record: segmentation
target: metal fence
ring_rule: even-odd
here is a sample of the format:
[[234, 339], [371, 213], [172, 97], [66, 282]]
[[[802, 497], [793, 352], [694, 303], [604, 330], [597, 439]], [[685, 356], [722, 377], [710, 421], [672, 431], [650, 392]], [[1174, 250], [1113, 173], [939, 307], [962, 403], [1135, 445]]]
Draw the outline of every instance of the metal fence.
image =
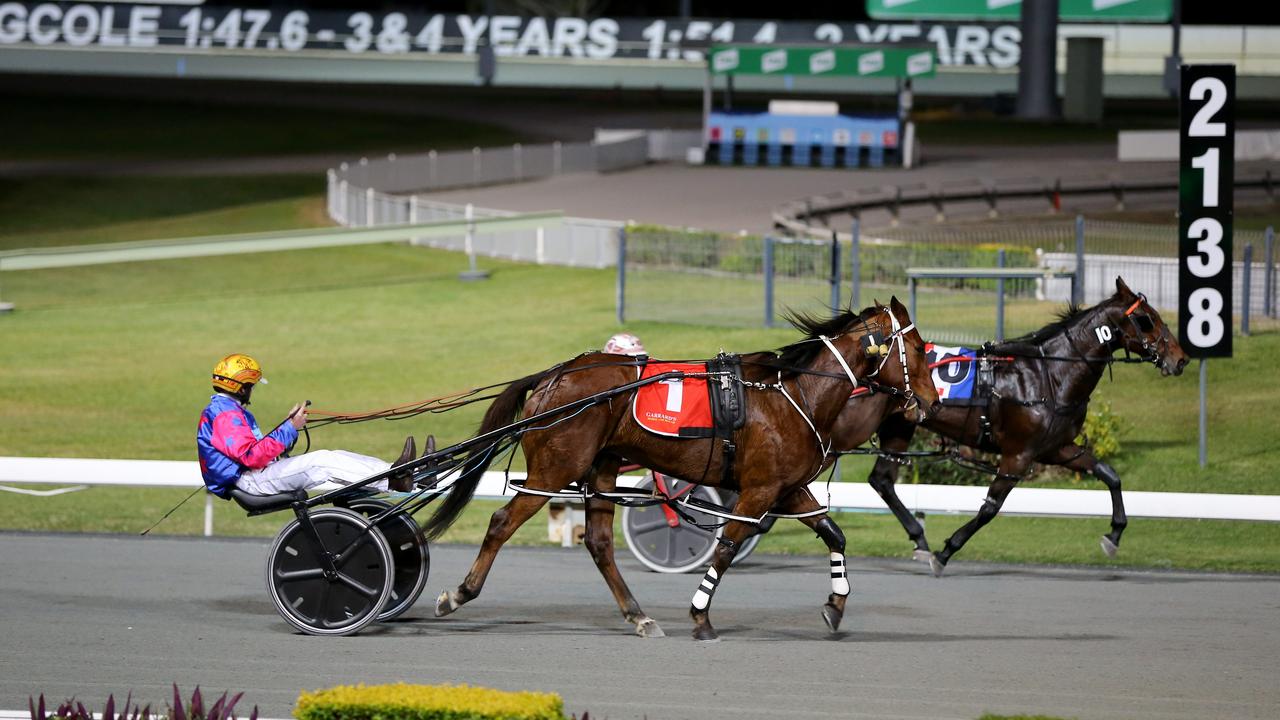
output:
[[[626, 319], [746, 326], [775, 324], [786, 310], [817, 313], [837, 305], [859, 308], [897, 295], [906, 303], [909, 268], [994, 268], [1044, 270], [1043, 276], [1002, 280], [990, 277], [921, 278], [917, 282], [917, 321], [928, 339], [946, 343], [971, 343], [1026, 334], [1052, 321], [1073, 297], [1073, 274], [1079, 278], [1075, 301], [1092, 305], [1112, 295], [1119, 276], [1135, 291], [1144, 292], [1171, 325], [1176, 324], [1178, 241], [1175, 226], [1078, 220], [1003, 222], [902, 227], [863, 236], [853, 227], [852, 241], [788, 240], [661, 228], [635, 228], [628, 230], [620, 279], [619, 314]], [[1277, 314], [1274, 233], [1241, 229], [1235, 233], [1235, 315], [1241, 332], [1280, 328]]]
[[394, 154], [342, 164], [330, 171], [333, 177], [355, 188], [390, 193], [421, 192], [531, 180], [569, 173], [588, 172], [611, 172], [642, 166], [651, 161], [682, 160], [687, 148], [701, 145], [701, 131], [602, 131], [597, 139], [589, 142], [536, 144], [481, 148], [465, 151]]
[[[616, 262], [618, 233], [623, 224], [618, 221], [565, 217], [561, 221], [536, 227], [491, 232], [470, 223], [460, 224], [457, 233], [412, 239], [412, 244], [490, 257], [543, 264], [599, 268], [610, 267]], [[422, 223], [440, 220], [475, 220], [518, 216], [508, 211], [430, 201], [414, 195], [395, 195], [357, 187], [339, 179], [336, 172], [330, 170], [327, 197], [328, 214], [338, 223], [350, 227], [371, 227]]]
[[772, 326], [784, 323], [787, 311], [825, 315], [839, 298], [839, 288], [833, 285], [833, 247], [832, 243], [806, 239], [779, 239], [664, 228], [628, 227], [619, 270], [619, 320], [650, 320], [724, 326]]
[[[833, 227], [843, 233], [849, 221], [874, 213], [896, 227], [905, 217], [922, 220], [931, 216], [938, 223], [958, 217], [997, 217], [1004, 213], [1027, 215], [1042, 210], [1058, 213], [1065, 197], [1078, 206], [1087, 203], [1098, 211], [1109, 209], [1123, 212], [1129, 204], [1156, 197], [1159, 207], [1165, 207], [1178, 190], [1178, 177], [1163, 172], [1142, 176], [1045, 177], [953, 179], [936, 183], [916, 183], [870, 187], [809, 197], [780, 204], [772, 213], [775, 227], [789, 234], [826, 238]], [[1237, 166], [1233, 187], [1239, 200], [1252, 198], [1259, 202], [1276, 202], [1276, 184], [1274, 168], [1263, 163]]]
[[[1168, 323], [1175, 324], [1178, 293], [1178, 226], [1097, 221], [1078, 218], [1037, 221], [1020, 219], [998, 222], [890, 228], [859, 239], [863, 286], [877, 291], [899, 289], [905, 281], [904, 266], [995, 268], [995, 259], [1003, 249], [1007, 266], [1078, 271], [1080, 292], [1076, 300], [1089, 306], [1114, 294], [1116, 277], [1122, 277], [1133, 290], [1145, 293], [1152, 305], [1166, 314]], [[920, 325], [935, 339], [956, 342], [975, 342], [996, 337], [1002, 333], [994, 325], [996, 280], [921, 280]], [[1276, 319], [1274, 233], [1269, 229], [1234, 231], [1233, 313], [1240, 331], [1280, 328]], [[1072, 298], [1072, 278], [1043, 278], [1005, 281], [1006, 321], [1002, 335], [1012, 337], [1029, 332], [1048, 322]]]
[[[347, 228], [413, 224], [438, 220], [474, 220], [516, 215], [507, 211], [431, 201], [412, 194], [418, 192], [528, 180], [575, 172], [611, 172], [641, 166], [648, 162], [682, 159], [688, 147], [701, 146], [701, 131], [655, 130], [598, 131], [594, 142], [520, 145], [457, 152], [393, 155], [344, 164], [327, 172], [327, 211], [330, 218]], [[464, 224], [459, 234], [416, 239], [414, 244], [535, 263], [602, 268], [616, 264], [620, 221], [567, 217], [563, 221], [532, 229], [489, 232]]]

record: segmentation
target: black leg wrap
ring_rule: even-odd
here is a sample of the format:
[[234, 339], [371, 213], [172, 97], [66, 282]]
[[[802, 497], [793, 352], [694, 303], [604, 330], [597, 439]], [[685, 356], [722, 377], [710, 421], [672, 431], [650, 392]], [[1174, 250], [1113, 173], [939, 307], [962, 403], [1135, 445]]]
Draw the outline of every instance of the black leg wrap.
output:
[[1119, 487], [1120, 479], [1114, 468], [1103, 462], [1097, 462], [1093, 470], [1093, 474], [1109, 488]]
[[722, 535], [717, 538], [717, 540], [720, 544], [730, 551], [731, 554], [735, 555], [738, 550], [737, 543], [731, 539]]
[[846, 539], [839, 527], [828, 517], [824, 517], [815, 525], [814, 529], [818, 537], [824, 541], [831, 550], [842, 553], [844, 552], [846, 544]]

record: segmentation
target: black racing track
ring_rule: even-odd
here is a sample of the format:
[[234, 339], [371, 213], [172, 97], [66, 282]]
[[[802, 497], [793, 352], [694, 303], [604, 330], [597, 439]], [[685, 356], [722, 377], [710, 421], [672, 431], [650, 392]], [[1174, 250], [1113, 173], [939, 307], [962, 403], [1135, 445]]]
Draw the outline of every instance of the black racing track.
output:
[[433, 619], [431, 596], [459, 581], [477, 551], [473, 546], [436, 546], [427, 594], [401, 620], [346, 638], [307, 637], [292, 632], [271, 607], [262, 577], [267, 541], [0, 534], [0, 709], [26, 709], [28, 694], [74, 695], [100, 708], [109, 692], [163, 703], [174, 681], [184, 690], [239, 691], [267, 717], [288, 717], [298, 691], [354, 682], [468, 683], [500, 688], [559, 692], [568, 711], [598, 718], [977, 718], [982, 712], [1039, 713], [1082, 718], [1275, 718], [1280, 711], [1280, 577], [1075, 569], [952, 563], [941, 580], [909, 561], [851, 560], [852, 597], [842, 634], [829, 636], [818, 612], [828, 590], [826, 557], [770, 557], [767, 547], [725, 577], [712, 609], [723, 642], [708, 645], [692, 642], [686, 608], [700, 577], [650, 574], [624, 553], [621, 567], [642, 604], [669, 635], [650, 641], [631, 636], [584, 549], [508, 549], [499, 557], [482, 596], [447, 619]]

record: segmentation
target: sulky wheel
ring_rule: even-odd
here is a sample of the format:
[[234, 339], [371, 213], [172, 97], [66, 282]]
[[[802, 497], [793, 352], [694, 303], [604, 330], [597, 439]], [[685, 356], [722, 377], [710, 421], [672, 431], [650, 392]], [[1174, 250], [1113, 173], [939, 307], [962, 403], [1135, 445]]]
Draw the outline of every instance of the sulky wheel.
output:
[[[654, 571], [664, 573], [681, 573], [705, 566], [713, 555], [722, 528], [707, 529], [699, 528], [664, 505], [653, 505], [642, 507], [623, 507], [621, 521], [624, 536], [631, 551], [642, 564]], [[720, 494], [713, 487], [691, 486], [687, 482], [667, 477], [665, 481], [668, 494], [677, 498], [689, 493], [696, 499], [717, 505], [721, 504]], [[686, 506], [682, 510], [704, 525], [718, 525], [722, 520]], [[653, 479], [651, 474], [640, 487], [646, 490], [653, 487]]]
[[[330, 507], [309, 512], [309, 517], [323, 548], [318, 547], [314, 535], [296, 518], [281, 530], [270, 548], [267, 565], [267, 586], [277, 609], [285, 620], [304, 633], [315, 635], [348, 635], [356, 632], [375, 620], [391, 597], [394, 574], [394, 563], [387, 539], [359, 513], [342, 508]], [[328, 573], [323, 551], [332, 555], [336, 572]]]
[[[417, 601], [427, 582], [430, 562], [428, 545], [413, 517], [402, 511], [383, 518], [376, 526], [389, 543], [395, 567], [391, 595], [377, 620], [386, 621], [397, 617], [407, 610]], [[366, 517], [371, 517], [393, 506], [386, 501], [374, 498], [360, 498], [348, 502], [346, 506]]]

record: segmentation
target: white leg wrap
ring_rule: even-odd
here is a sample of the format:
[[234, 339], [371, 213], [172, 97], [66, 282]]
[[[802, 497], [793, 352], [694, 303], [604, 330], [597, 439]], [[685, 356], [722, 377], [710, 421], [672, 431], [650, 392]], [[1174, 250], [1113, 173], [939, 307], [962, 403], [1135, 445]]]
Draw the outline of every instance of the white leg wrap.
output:
[[699, 588], [695, 593], [692, 600], [693, 607], [698, 610], [705, 610], [708, 606], [711, 598], [715, 591], [719, 578], [713, 566], [707, 572], [703, 579]]
[[837, 595], [846, 596], [850, 593], [850, 586], [847, 578], [844, 555], [837, 552], [830, 552], [832, 592]]

